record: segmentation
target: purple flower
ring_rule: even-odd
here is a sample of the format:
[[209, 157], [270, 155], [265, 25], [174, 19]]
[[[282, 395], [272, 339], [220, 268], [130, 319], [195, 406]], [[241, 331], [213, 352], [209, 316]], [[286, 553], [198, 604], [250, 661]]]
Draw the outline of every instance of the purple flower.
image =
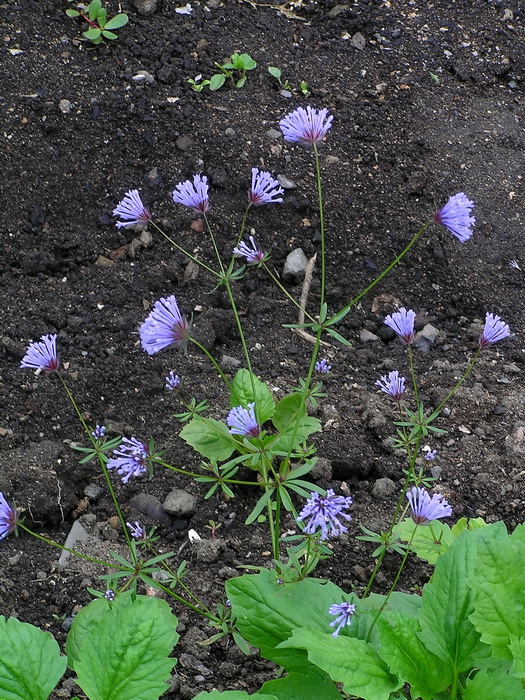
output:
[[0, 492], [0, 540], [4, 538], [16, 529], [17, 523], [17, 511], [8, 504], [2, 492]]
[[146, 225], [151, 218], [151, 213], [144, 205], [137, 190], [129, 190], [123, 199], [113, 211], [113, 216], [122, 218], [125, 221], [117, 221], [115, 225], [119, 228], [130, 226], [137, 224]]
[[167, 390], [173, 391], [177, 389], [180, 385], [180, 380], [179, 376], [175, 374], [173, 369], [165, 379], [166, 383], [165, 386]]
[[109, 589], [105, 591], [104, 596], [105, 599], [111, 602], [115, 600], [116, 596], [115, 592], [111, 589]]
[[96, 440], [100, 440], [104, 438], [105, 436], [106, 427], [102, 425], [102, 426], [97, 424], [95, 428], [91, 433], [92, 437]]
[[242, 240], [237, 247], [232, 251], [236, 255], [243, 256], [247, 259], [248, 263], [259, 263], [263, 261], [266, 255], [265, 252], [258, 248], [258, 247], [253, 236], [250, 235], [249, 238], [252, 248]]
[[399, 336], [402, 342], [406, 344], [412, 343], [415, 337], [414, 326], [414, 322], [417, 314], [412, 310], [401, 307], [398, 311], [386, 317], [384, 323], [394, 330]]
[[510, 334], [510, 330], [508, 325], [502, 321], [500, 317], [491, 313], [487, 313], [485, 323], [484, 329], [479, 338], [479, 343], [480, 347], [485, 347], [509, 336]]
[[456, 236], [461, 242], [465, 242], [472, 237], [473, 233], [470, 227], [474, 226], [476, 219], [470, 213], [474, 205], [472, 201], [468, 199], [464, 193], [460, 192], [449, 199], [442, 209], [435, 213], [434, 220], [447, 228], [449, 232]]
[[208, 184], [207, 177], [196, 174], [193, 178], [193, 182], [189, 179], [178, 184], [172, 194], [174, 202], [192, 208], [195, 212], [205, 213], [209, 210], [208, 193]]
[[278, 195], [285, 193], [279, 182], [271, 176], [269, 172], [260, 170], [257, 168], [252, 168], [252, 176], [251, 187], [248, 191], [248, 201], [255, 206], [260, 206], [266, 204], [283, 202], [283, 198]]
[[253, 402], [248, 404], [246, 408], [239, 406], [232, 408], [229, 413], [227, 419], [227, 424], [230, 428], [229, 433], [234, 434], [243, 435], [249, 438], [254, 438], [259, 436], [261, 432], [261, 429], [257, 422], [254, 409], [255, 403]]
[[170, 346], [183, 347], [189, 335], [189, 323], [180, 313], [175, 296], [164, 297], [155, 302], [153, 309], [139, 329], [142, 347], [148, 354], [152, 355]]
[[338, 626], [332, 634], [335, 639], [343, 627], [351, 625], [351, 619], [356, 609], [356, 605], [344, 602], [340, 604], [333, 604], [329, 609], [329, 614], [338, 617], [330, 623], [330, 627]]
[[49, 373], [58, 370], [60, 365], [60, 361], [57, 355], [56, 343], [57, 337], [56, 333], [51, 335], [45, 335], [41, 336], [41, 342], [33, 342], [28, 347], [25, 355], [21, 362], [20, 368], [30, 368]]
[[107, 469], [117, 469], [117, 473], [122, 476], [121, 483], [127, 483], [132, 476], [137, 477], [142, 475], [148, 470], [147, 461], [149, 454], [148, 449], [145, 444], [133, 437], [131, 439], [123, 438], [122, 443], [113, 453], [115, 456], [109, 459], [107, 463]]
[[390, 396], [396, 401], [400, 401], [405, 389], [405, 378], [399, 375], [398, 370], [390, 372], [388, 375], [383, 375], [375, 383], [382, 391]]
[[428, 448], [426, 448], [424, 454], [424, 459], [427, 461], [434, 461], [435, 458], [437, 453], [437, 450], [431, 450]]
[[348, 530], [337, 518], [342, 518], [349, 522], [352, 516], [342, 511], [352, 505], [352, 501], [351, 497], [336, 496], [332, 489], [328, 489], [325, 496], [313, 491], [311, 496], [297, 518], [299, 522], [308, 517], [312, 518], [304, 528], [304, 532], [311, 534], [315, 534], [320, 527], [321, 530], [321, 540], [325, 540], [330, 536], [335, 536], [343, 533]]
[[321, 374], [325, 374], [331, 371], [332, 367], [325, 358], [315, 363], [314, 369], [317, 373]]
[[412, 513], [412, 519], [418, 525], [426, 525], [433, 520], [445, 517], [449, 517], [452, 513], [452, 508], [445, 499], [442, 494], [433, 494], [431, 498], [427, 491], [421, 487], [412, 487], [406, 494]]
[[332, 125], [333, 117], [328, 115], [328, 109], [318, 110], [308, 105], [306, 108], [300, 107], [285, 116], [280, 122], [280, 127], [285, 140], [291, 142], [297, 142], [307, 145], [317, 144], [321, 142]]
[[145, 531], [140, 525], [138, 521], [135, 521], [134, 525], [128, 522], [126, 524], [129, 529], [130, 529], [130, 533], [133, 538], [138, 540], [145, 538]]

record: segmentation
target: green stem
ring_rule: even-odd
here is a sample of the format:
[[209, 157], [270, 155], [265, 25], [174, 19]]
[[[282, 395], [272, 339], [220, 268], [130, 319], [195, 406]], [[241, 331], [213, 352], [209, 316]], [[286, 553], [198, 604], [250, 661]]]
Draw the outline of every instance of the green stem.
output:
[[479, 347], [474, 355], [467, 368], [464, 374], [456, 384], [453, 388], [442, 401], [435, 410], [436, 413], [441, 410], [441, 409], [466, 380], [473, 368], [479, 356], [482, 347]]
[[189, 340], [205, 354], [212, 364], [217, 371], [221, 378], [224, 382], [229, 390], [231, 391], [232, 387], [230, 383], [222, 369], [218, 363], [209, 351], [198, 341], [194, 338], [190, 336]]
[[300, 311], [304, 312], [305, 316], [313, 323], [316, 323], [316, 320], [302, 308], [300, 304], [286, 289], [282, 284], [278, 278], [273, 274], [265, 262], [262, 266], [270, 277], [274, 283], [283, 293]]
[[[190, 472], [184, 469], [175, 467], [167, 463], [160, 459], [156, 458], [155, 463], [160, 465], [173, 471], [178, 474], [184, 475], [193, 478], [200, 478], [206, 475]], [[258, 482], [244, 481], [240, 480], [224, 479], [225, 483], [240, 485], [256, 486], [260, 487], [262, 483]], [[270, 484], [266, 484], [267, 486]]]
[[412, 345], [408, 343], [408, 350], [409, 364], [412, 382], [414, 393], [416, 405], [416, 409], [419, 413], [419, 399], [417, 381], [414, 364], [413, 357]]
[[154, 221], [150, 221], [150, 222], [164, 238], [170, 242], [173, 246], [187, 257], [197, 264], [205, 269], [213, 275], [220, 278], [221, 276], [219, 273], [204, 263], [178, 244], [159, 227]]
[[321, 251], [321, 283], [320, 306], [320, 310], [323, 307], [325, 298], [325, 278], [326, 274], [325, 253], [325, 223], [323, 205], [322, 184], [321, 179], [319, 155], [316, 143], [314, 143], [313, 146], [315, 160], [317, 184], [318, 200], [320, 223]]
[[19, 521], [16, 526], [24, 530], [29, 534], [38, 539], [54, 547], [58, 548], [82, 559], [110, 568], [117, 570], [121, 570], [121, 566], [85, 555], [73, 549], [64, 546], [55, 541], [48, 538], [33, 531], [25, 525], [23, 522]]
[[423, 225], [403, 250], [373, 282], [369, 285], [359, 294], [353, 299], [339, 312], [326, 321], [324, 325], [330, 325], [334, 318], [340, 316], [342, 317], [363, 297], [385, 277], [409, 251], [433, 221], [433, 219]]

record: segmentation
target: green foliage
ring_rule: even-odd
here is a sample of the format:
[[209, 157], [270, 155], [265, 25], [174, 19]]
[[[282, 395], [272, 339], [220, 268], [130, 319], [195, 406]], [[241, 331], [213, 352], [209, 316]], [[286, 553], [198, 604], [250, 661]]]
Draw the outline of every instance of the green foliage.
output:
[[180, 436], [199, 453], [208, 459], [214, 464], [227, 459], [231, 456], [237, 447], [237, 443], [229, 432], [227, 427], [223, 422], [213, 419], [196, 416], [181, 430]]
[[154, 700], [167, 690], [166, 682], [176, 661], [168, 656], [179, 638], [176, 629], [177, 621], [166, 602], [154, 597], [138, 596], [134, 598], [129, 594], [120, 594], [112, 604], [102, 599], [95, 600], [81, 610], [73, 623], [67, 645], [69, 663], [78, 676], [77, 682], [91, 700]]
[[66, 657], [61, 656], [59, 647], [52, 635], [17, 619], [0, 616], [0, 697], [4, 700], [45, 700], [56, 685], [66, 669]]
[[272, 395], [266, 384], [245, 369], [241, 369], [236, 374], [232, 386], [230, 397], [230, 407], [241, 406], [245, 407], [253, 401], [256, 405], [256, 413], [258, 422], [262, 424], [269, 420], [273, 416], [275, 409], [275, 403]]
[[255, 698], [258, 700], [283, 700], [280, 696], [278, 697], [264, 693], [256, 693], [251, 695], [243, 691], [229, 691], [221, 692], [213, 690], [215, 691], [203, 692], [195, 696], [194, 700], [247, 700], [250, 698]]
[[91, 27], [83, 33], [85, 39], [96, 45], [102, 43], [104, 39], [115, 40], [119, 38], [112, 30], [118, 29], [126, 25], [129, 20], [128, 16], [124, 13], [120, 13], [109, 19], [107, 17], [107, 11], [103, 6], [101, 0], [92, 0], [87, 6], [79, 5], [77, 10], [66, 9], [66, 14], [72, 18], [83, 18]]
[[241, 54], [234, 52], [230, 57], [230, 61], [226, 61], [222, 64], [215, 62], [215, 66], [219, 69], [220, 72], [212, 75], [210, 79], [201, 80], [202, 76], [198, 76], [194, 79], [187, 79], [194, 91], [201, 92], [206, 86], [212, 91], [218, 91], [225, 83], [228, 78], [236, 89], [243, 87], [247, 78], [247, 72], [256, 68], [256, 63], [249, 54], [245, 53]]

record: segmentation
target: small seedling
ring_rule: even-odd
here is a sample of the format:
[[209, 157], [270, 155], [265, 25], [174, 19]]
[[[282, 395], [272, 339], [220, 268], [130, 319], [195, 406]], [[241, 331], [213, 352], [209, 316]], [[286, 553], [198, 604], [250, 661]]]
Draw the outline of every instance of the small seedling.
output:
[[120, 28], [127, 24], [129, 18], [126, 14], [120, 13], [108, 20], [106, 10], [103, 6], [101, 0], [93, 0], [87, 5], [79, 4], [75, 10], [67, 9], [66, 14], [70, 17], [75, 18], [80, 17], [88, 23], [90, 28], [83, 34], [84, 38], [96, 45], [102, 43], [104, 39], [115, 40], [119, 37], [112, 30]]
[[[292, 92], [298, 92], [292, 86], [288, 80], [282, 78], [282, 73], [281, 69], [273, 66], [269, 66], [268, 71], [272, 77], [276, 79], [281, 89], [286, 90]], [[302, 95], [306, 97], [310, 95], [307, 83], [303, 79], [300, 83], [298, 88]]]
[[205, 527], [211, 531], [211, 539], [215, 541], [217, 534], [217, 530], [221, 527], [221, 523], [218, 523], [213, 520], [209, 520], [208, 523]]
[[214, 65], [221, 71], [212, 76], [209, 80], [201, 80], [201, 74], [194, 79], [187, 79], [194, 90], [199, 92], [208, 86], [210, 90], [215, 91], [220, 89], [225, 84], [227, 77], [231, 80], [235, 88], [240, 88], [244, 86], [247, 78], [247, 71], [253, 70], [257, 64], [248, 53], [239, 54], [235, 51], [228, 61], [223, 64], [216, 62]]

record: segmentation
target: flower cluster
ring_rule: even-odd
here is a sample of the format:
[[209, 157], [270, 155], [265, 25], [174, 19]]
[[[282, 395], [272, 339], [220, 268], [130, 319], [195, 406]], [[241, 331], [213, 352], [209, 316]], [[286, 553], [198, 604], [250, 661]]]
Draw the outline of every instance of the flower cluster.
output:
[[321, 532], [320, 540], [324, 540], [331, 536], [336, 536], [347, 531], [347, 528], [338, 520], [341, 518], [347, 521], [351, 520], [351, 516], [343, 511], [353, 503], [351, 497], [336, 496], [332, 489], [328, 489], [325, 496], [315, 492], [313, 492], [297, 518], [298, 522], [310, 517], [310, 521], [304, 526], [304, 532], [311, 534], [315, 534], [320, 528]]
[[460, 192], [450, 198], [443, 208], [434, 214], [434, 220], [448, 229], [448, 231], [458, 238], [461, 242], [465, 242], [471, 238], [473, 234], [471, 228], [475, 223], [476, 219], [470, 213], [474, 205], [472, 201], [468, 199], [464, 193]]
[[386, 317], [384, 323], [394, 330], [398, 335], [401, 341], [406, 344], [409, 344], [413, 342], [415, 338], [414, 325], [416, 315], [415, 311], [401, 307], [398, 311]]
[[406, 494], [410, 506], [412, 519], [418, 525], [426, 525], [433, 520], [445, 517], [449, 517], [452, 513], [452, 508], [442, 494], [433, 494], [431, 498], [425, 489], [421, 487], [412, 487]]
[[139, 329], [142, 347], [150, 356], [162, 350], [171, 346], [184, 347], [189, 335], [190, 326], [188, 322], [180, 313], [175, 296], [172, 295], [166, 298], [162, 298], [155, 303], [153, 309]]
[[208, 181], [206, 176], [198, 174], [193, 176], [193, 181], [187, 180], [180, 183], [176, 186], [172, 194], [174, 202], [190, 208], [199, 213], [205, 213], [209, 210], [208, 189]]
[[170, 391], [176, 390], [180, 385], [180, 377], [174, 373], [173, 369], [165, 379], [165, 388]]
[[510, 330], [508, 325], [498, 316], [491, 313], [487, 313], [483, 332], [482, 333], [479, 338], [479, 343], [480, 347], [485, 347], [498, 341], [510, 336]]
[[314, 369], [317, 373], [321, 374], [325, 374], [331, 371], [332, 370], [332, 366], [330, 365], [326, 359], [322, 359], [319, 361], [315, 363]]
[[255, 403], [253, 402], [248, 404], [246, 408], [242, 406], [238, 406], [231, 409], [227, 418], [227, 424], [229, 427], [229, 433], [234, 434], [243, 435], [249, 438], [254, 438], [259, 436], [261, 432], [261, 428], [257, 422], [255, 411]]
[[252, 168], [252, 172], [251, 187], [248, 191], [248, 199], [249, 203], [255, 206], [260, 206], [266, 204], [283, 202], [283, 198], [278, 196], [284, 194], [284, 190], [278, 181], [272, 177], [269, 172], [260, 170], [257, 168]]
[[0, 493], [0, 540], [4, 538], [16, 529], [17, 523], [17, 511], [9, 505], [1, 491]]
[[234, 248], [233, 253], [236, 255], [245, 257], [248, 263], [256, 264], [261, 262], [266, 258], [266, 253], [259, 248], [256, 243], [254, 238], [251, 234], [249, 237], [251, 247], [244, 241], [239, 242], [238, 246]]
[[280, 127], [285, 140], [291, 142], [297, 142], [306, 145], [314, 145], [321, 142], [331, 127], [333, 119], [326, 108], [318, 110], [308, 105], [306, 108], [300, 107], [285, 116], [280, 122]]
[[41, 335], [41, 341], [31, 343], [28, 347], [26, 353], [21, 362], [20, 368], [27, 368], [36, 369], [38, 373], [43, 371], [49, 373], [59, 370], [60, 362], [57, 353], [56, 343], [57, 339], [57, 334]]
[[123, 438], [122, 443], [113, 453], [115, 456], [109, 459], [107, 463], [107, 469], [116, 469], [121, 478], [122, 483], [127, 483], [132, 476], [137, 477], [147, 472], [148, 468], [147, 462], [149, 454], [147, 446], [136, 438], [132, 437], [131, 439]]
[[399, 375], [398, 370], [390, 372], [388, 375], [383, 375], [375, 383], [382, 391], [390, 396], [396, 401], [400, 402], [405, 389], [405, 378]]
[[117, 228], [132, 226], [137, 224], [146, 225], [151, 218], [151, 213], [144, 205], [137, 190], [129, 190], [121, 201], [113, 211], [113, 217], [119, 217], [124, 220], [116, 222]]
[[130, 531], [130, 535], [136, 540], [140, 540], [145, 538], [145, 531], [139, 523], [138, 521], [133, 524], [126, 522], [126, 524]]
[[333, 604], [329, 609], [329, 614], [333, 616], [337, 616], [336, 619], [330, 622], [330, 627], [337, 626], [332, 635], [336, 639], [343, 627], [351, 625], [351, 619], [357, 607], [353, 604], [345, 602], [339, 604]]
[[106, 427], [102, 425], [102, 426], [97, 424], [95, 428], [91, 433], [91, 436], [96, 440], [101, 440], [105, 437]]

